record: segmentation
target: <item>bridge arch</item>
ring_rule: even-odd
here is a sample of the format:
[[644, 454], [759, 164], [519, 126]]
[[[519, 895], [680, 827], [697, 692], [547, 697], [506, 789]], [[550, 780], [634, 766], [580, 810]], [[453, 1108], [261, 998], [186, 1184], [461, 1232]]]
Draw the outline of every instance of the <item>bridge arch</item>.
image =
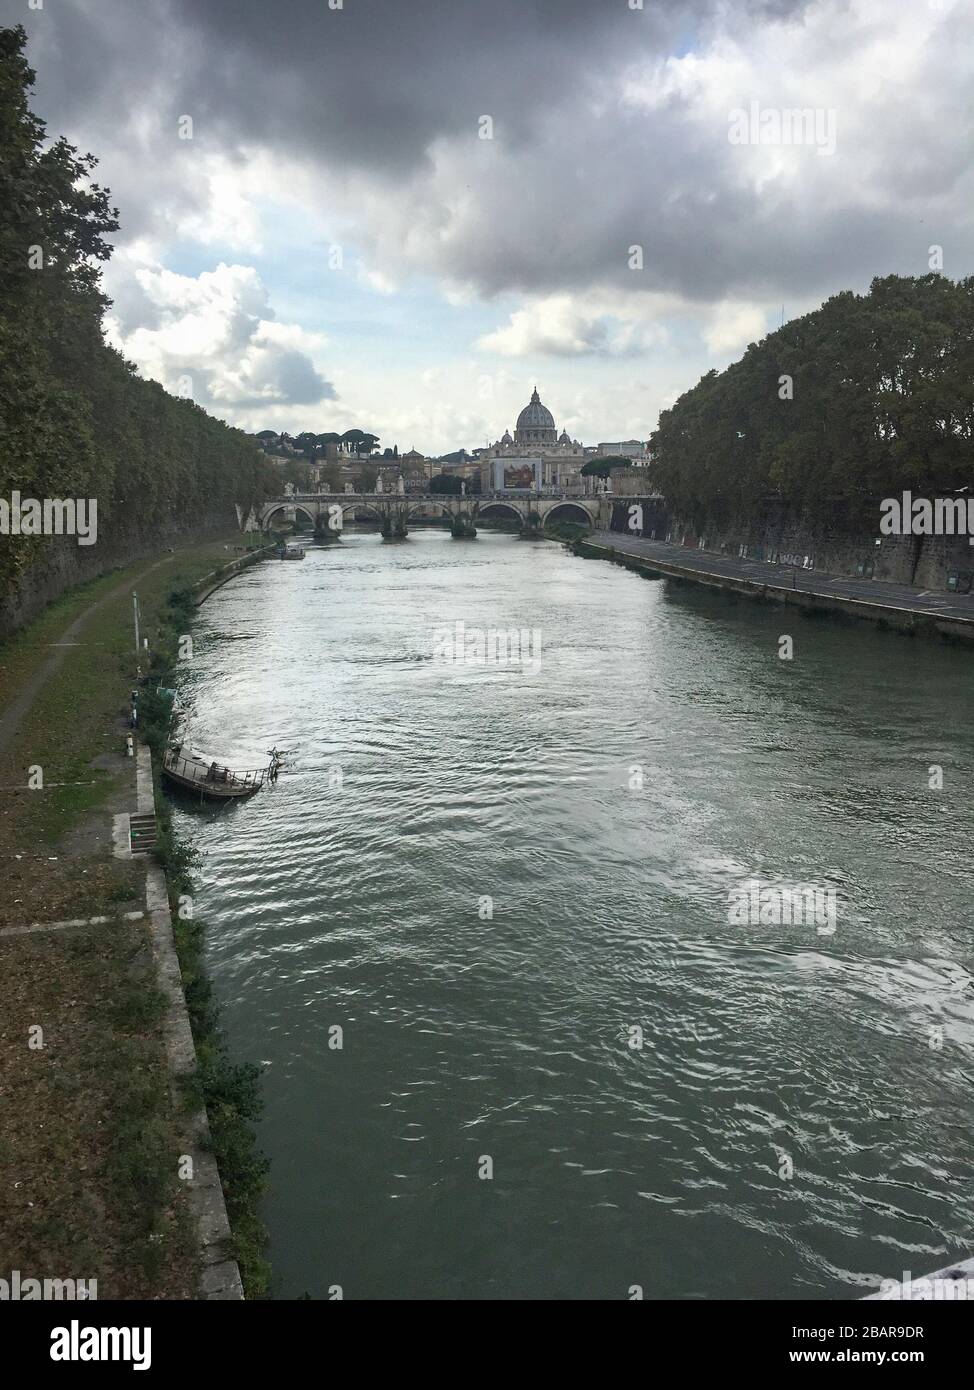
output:
[[411, 517], [420, 515], [423, 511], [433, 507], [439, 512], [441, 516], [452, 516], [453, 512], [448, 504], [434, 499], [427, 499], [420, 502], [408, 506], [407, 515]]
[[308, 519], [311, 529], [315, 529], [316, 521], [315, 515], [302, 505], [286, 501], [272, 505], [263, 515], [261, 523], [263, 528], [267, 529], [271, 526], [272, 520], [278, 513], [293, 510], [296, 516], [298, 512]]
[[[506, 517], [513, 517], [519, 525], [523, 525], [524, 515], [516, 504], [500, 500], [491, 500], [484, 503], [477, 508], [476, 515], [477, 519], [489, 519], [489, 513], [502, 514]], [[495, 519], [499, 519], [495, 514]]]
[[549, 508], [544, 515], [544, 523], [554, 520], [568, 521], [583, 524], [590, 528], [594, 525], [593, 519], [587, 508], [580, 503], [571, 501], [562, 501]]
[[383, 514], [379, 509], [370, 503], [361, 500], [357, 500], [350, 503], [342, 505], [342, 511], [343, 519], [348, 513], [352, 513], [352, 519], [355, 520], [355, 513], [360, 512], [366, 513], [372, 518], [381, 523]]

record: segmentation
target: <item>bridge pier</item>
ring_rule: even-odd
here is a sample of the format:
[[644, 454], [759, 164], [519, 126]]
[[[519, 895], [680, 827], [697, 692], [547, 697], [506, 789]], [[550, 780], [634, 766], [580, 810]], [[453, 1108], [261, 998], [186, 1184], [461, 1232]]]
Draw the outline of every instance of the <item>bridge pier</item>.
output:
[[477, 537], [477, 531], [473, 517], [462, 510], [451, 514], [451, 534], [453, 539], [472, 539]]
[[383, 540], [392, 541], [398, 541], [405, 540], [408, 535], [408, 512], [405, 506], [392, 504], [382, 509], [381, 522], [381, 533]]
[[544, 524], [540, 514], [529, 507], [528, 512], [518, 536], [518, 540], [531, 540], [542, 539], [544, 534]]
[[314, 540], [319, 543], [329, 543], [341, 541], [342, 536], [341, 530], [331, 525], [329, 517], [327, 513], [319, 509], [314, 528]]

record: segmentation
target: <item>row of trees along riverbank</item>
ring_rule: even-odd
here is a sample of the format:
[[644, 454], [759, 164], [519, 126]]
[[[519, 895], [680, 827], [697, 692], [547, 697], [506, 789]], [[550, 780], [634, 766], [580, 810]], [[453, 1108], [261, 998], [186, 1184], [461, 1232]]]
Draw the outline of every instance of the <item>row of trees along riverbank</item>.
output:
[[845, 514], [852, 525], [869, 507], [874, 529], [879, 519], [872, 502], [908, 489], [919, 495], [939, 495], [974, 482], [974, 276], [956, 283], [936, 273], [917, 278], [875, 278], [867, 295], [842, 292], [748, 348], [741, 360], [721, 372], [711, 371], [663, 413], [652, 439], [652, 478], [673, 510], [702, 529], [749, 513], [773, 498], [813, 523]]
[[[201, 517], [233, 517], [235, 502], [247, 508], [275, 490], [273, 471], [247, 436], [211, 417], [191, 401], [171, 396], [156, 382], [146, 381], [103, 339], [102, 318], [109, 302], [101, 290], [100, 266], [112, 253], [107, 237], [118, 229], [117, 210], [110, 206], [109, 193], [92, 180], [95, 158], [80, 154], [64, 138], [48, 140], [43, 123], [29, 109], [29, 92], [35, 76], [24, 59], [25, 32], [19, 27], [0, 29], [0, 278], [3, 288], [0, 306], [0, 496], [98, 499], [98, 538], [132, 529], [149, 539], [163, 529], [198, 528]], [[0, 594], [36, 559], [49, 538], [0, 537]]]

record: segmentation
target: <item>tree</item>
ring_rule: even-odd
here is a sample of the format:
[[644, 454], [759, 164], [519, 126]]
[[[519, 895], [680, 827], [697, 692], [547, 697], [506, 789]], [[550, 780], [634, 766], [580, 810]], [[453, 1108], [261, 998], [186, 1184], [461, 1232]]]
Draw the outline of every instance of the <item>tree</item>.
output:
[[767, 503], [833, 522], [843, 516], [853, 523], [874, 511], [878, 499], [904, 489], [931, 496], [969, 484], [974, 448], [974, 277], [955, 283], [936, 273], [916, 278], [892, 276], [874, 279], [867, 296], [842, 291], [811, 313], [767, 336], [722, 373], [711, 371], [663, 413], [653, 437], [650, 476], [676, 510], [701, 524], [748, 513]]
[[318, 438], [313, 432], [303, 432], [296, 437], [294, 441], [295, 447], [310, 460], [314, 459], [318, 446]]
[[[97, 497], [99, 528], [153, 536], [171, 523], [199, 526], [201, 517], [233, 514], [234, 502], [246, 510], [279, 489], [279, 482], [253, 439], [210, 417], [192, 401], [169, 396], [158, 383], [144, 380], [102, 337], [101, 320], [107, 301], [101, 290], [99, 265], [110, 256], [108, 237], [119, 226], [107, 192], [93, 181], [94, 157], [80, 154], [62, 138], [49, 143], [43, 123], [29, 110], [29, 90], [35, 77], [23, 57], [26, 35], [20, 27], [0, 29], [0, 363], [0, 497], [17, 488], [25, 498]], [[0, 537], [0, 594], [31, 565], [50, 538]]]
[[285, 463], [282, 473], [284, 482], [293, 484], [296, 490], [303, 492], [309, 492], [311, 488], [311, 469], [308, 463], [300, 459], [290, 459]]
[[580, 472], [582, 476], [597, 476], [604, 480], [608, 478], [612, 470], [618, 468], [632, 468], [632, 460], [622, 456], [606, 456], [600, 458], [592, 459], [582, 466]]
[[459, 495], [462, 490], [462, 482], [460, 478], [454, 475], [441, 473], [433, 477], [430, 482], [429, 489], [432, 494]]

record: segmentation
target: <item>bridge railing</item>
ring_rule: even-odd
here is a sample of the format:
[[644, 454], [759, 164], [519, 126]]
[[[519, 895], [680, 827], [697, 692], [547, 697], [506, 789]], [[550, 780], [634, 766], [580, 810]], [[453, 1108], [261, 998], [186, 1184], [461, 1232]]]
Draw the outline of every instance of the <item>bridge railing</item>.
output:
[[435, 502], [499, 500], [526, 501], [539, 498], [546, 500], [556, 499], [583, 502], [596, 502], [602, 494], [583, 494], [552, 488], [544, 488], [539, 492], [535, 489], [509, 489], [475, 493], [411, 493], [399, 494], [395, 492], [375, 493], [318, 493], [296, 494], [277, 499], [270, 499], [266, 505], [281, 507], [317, 502], [335, 502], [354, 503], [379, 500], [409, 502]]

